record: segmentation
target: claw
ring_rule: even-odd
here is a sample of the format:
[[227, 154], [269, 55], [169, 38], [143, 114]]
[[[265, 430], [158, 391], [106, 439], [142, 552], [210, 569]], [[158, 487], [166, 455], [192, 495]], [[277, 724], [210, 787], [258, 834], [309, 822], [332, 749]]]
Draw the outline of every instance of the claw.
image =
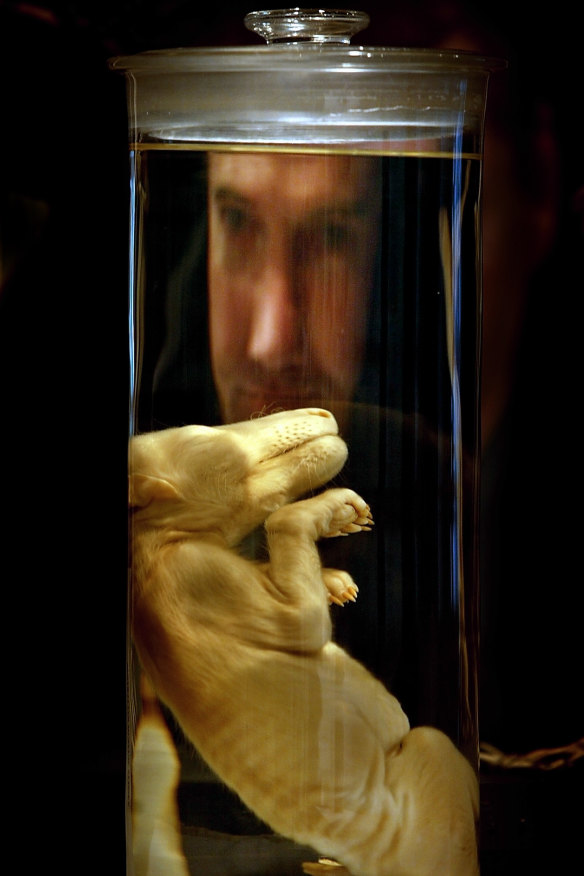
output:
[[358, 586], [353, 582], [345, 583], [344, 589], [328, 590], [328, 602], [343, 607], [348, 601], [355, 602], [358, 592]]
[[370, 526], [374, 525], [374, 521], [370, 515], [369, 515], [365, 517], [357, 517], [355, 523], [365, 526]]
[[370, 521], [361, 520], [357, 519], [358, 520], [346, 524], [343, 528], [344, 533], [354, 533], [364, 531], [371, 531]]
[[343, 531], [346, 533], [353, 533], [361, 531], [361, 526], [360, 526], [355, 523], [348, 523], [343, 527]]

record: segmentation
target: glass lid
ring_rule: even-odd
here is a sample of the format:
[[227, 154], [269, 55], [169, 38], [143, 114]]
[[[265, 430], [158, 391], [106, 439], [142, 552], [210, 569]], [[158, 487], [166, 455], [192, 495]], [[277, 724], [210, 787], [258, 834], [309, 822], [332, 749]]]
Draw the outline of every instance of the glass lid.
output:
[[328, 147], [369, 144], [373, 148], [385, 148], [389, 141], [455, 138], [463, 125], [466, 150], [479, 151], [487, 84], [490, 72], [503, 66], [501, 61], [466, 52], [436, 49], [413, 49], [357, 46], [349, 41], [370, 23], [367, 13], [351, 10], [285, 9], [251, 12], [245, 17], [244, 26], [266, 41], [264, 45], [208, 48], [179, 48], [151, 51], [112, 59], [110, 67], [127, 75], [133, 142], [161, 141], [209, 144], [218, 143]]

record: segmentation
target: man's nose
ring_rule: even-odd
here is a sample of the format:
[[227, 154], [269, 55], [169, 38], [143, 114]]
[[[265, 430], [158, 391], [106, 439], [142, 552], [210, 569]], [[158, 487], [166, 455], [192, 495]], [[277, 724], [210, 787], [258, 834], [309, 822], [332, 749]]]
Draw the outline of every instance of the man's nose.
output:
[[272, 370], [298, 363], [298, 359], [301, 355], [301, 338], [302, 332], [296, 270], [291, 257], [284, 252], [280, 257], [271, 259], [265, 266], [254, 293], [254, 308], [248, 346], [248, 355], [253, 360]]

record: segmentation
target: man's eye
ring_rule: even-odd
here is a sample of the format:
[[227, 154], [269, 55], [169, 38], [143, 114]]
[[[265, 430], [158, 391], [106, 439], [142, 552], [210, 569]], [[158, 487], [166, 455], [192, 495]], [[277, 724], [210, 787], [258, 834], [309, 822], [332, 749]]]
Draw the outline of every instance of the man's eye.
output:
[[347, 223], [330, 221], [317, 224], [305, 230], [304, 239], [304, 246], [307, 251], [312, 253], [315, 257], [327, 255], [341, 254], [347, 251], [351, 245], [351, 238], [350, 227]]
[[224, 206], [220, 208], [220, 218], [222, 223], [228, 230], [231, 234], [240, 234], [250, 227], [251, 221], [247, 211], [235, 206]]
[[323, 237], [323, 241], [326, 248], [333, 251], [341, 251], [347, 248], [350, 242], [350, 237], [348, 225], [340, 223], [327, 223], [324, 229]]

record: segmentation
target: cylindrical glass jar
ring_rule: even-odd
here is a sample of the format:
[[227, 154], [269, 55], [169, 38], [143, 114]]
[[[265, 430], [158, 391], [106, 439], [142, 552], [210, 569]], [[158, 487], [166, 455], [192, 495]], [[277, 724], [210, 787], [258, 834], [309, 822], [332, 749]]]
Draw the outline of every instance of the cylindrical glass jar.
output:
[[[301, 873], [303, 863], [325, 854], [348, 866], [353, 875], [435, 872], [440, 860], [452, 861], [450, 873], [474, 873], [476, 849], [460, 853], [477, 800], [464, 768], [477, 769], [477, 515], [481, 301], [480, 207], [484, 110], [488, 78], [499, 62], [462, 52], [355, 47], [348, 39], [368, 22], [363, 13], [285, 10], [250, 14], [245, 22], [268, 40], [267, 46], [149, 52], [111, 62], [127, 76], [131, 162], [130, 325], [131, 347], [131, 576], [133, 633], [144, 674], [137, 733], [151, 715], [162, 716], [179, 763], [178, 810], [182, 831], [173, 853], [196, 874], [219, 873], [227, 854], [231, 873]], [[328, 479], [336, 490], [353, 489], [372, 507], [373, 531], [318, 542], [323, 565], [350, 573], [360, 591], [354, 605], [331, 605], [333, 639], [397, 698], [412, 728], [435, 727], [429, 738], [405, 732], [399, 707], [390, 742], [377, 738], [386, 775], [373, 778], [379, 754], [367, 756], [367, 735], [384, 710], [365, 683], [358, 697], [347, 679], [333, 688], [313, 668], [327, 650], [264, 639], [254, 628], [245, 584], [227, 608], [222, 602], [223, 575], [199, 552], [219, 539], [229, 569], [237, 546], [210, 508], [195, 521], [198, 483], [215, 484], [214, 504], [234, 520], [243, 504], [250, 521], [237, 552], [253, 562], [272, 560], [267, 579], [286, 603], [291, 595], [278, 587], [297, 560], [288, 558], [278, 573], [257, 526], [284, 498], [259, 515], [253, 489], [243, 499], [226, 486], [229, 465], [210, 450], [180, 468], [189, 430], [167, 431], [190, 424], [209, 426], [246, 422], [242, 447], [259, 449], [258, 422], [275, 431], [289, 428], [265, 415], [306, 408], [332, 411], [349, 452], [347, 463]], [[155, 744], [136, 744], [133, 780], [135, 871], [148, 872], [144, 837], [160, 817], [144, 816], [143, 770], [156, 772]], [[239, 737], [231, 763], [217, 749], [235, 744], [219, 729], [227, 700], [234, 711], [224, 724]], [[249, 665], [241, 658], [237, 678], [245, 699], [235, 706], [233, 658], [243, 638]], [[209, 633], [208, 665], [198, 666], [190, 638]], [[258, 651], [274, 653], [259, 683], [266, 696], [254, 699]], [[173, 558], [190, 542], [197, 545], [192, 567]], [[314, 722], [325, 709], [344, 711], [345, 718]], [[397, 780], [391, 758], [410, 758]], [[278, 466], [300, 465], [293, 454], [278, 456]], [[269, 617], [272, 595], [252, 610]], [[199, 595], [202, 585], [217, 593], [216, 603]], [[412, 806], [446, 815], [414, 816]], [[278, 675], [282, 651], [292, 666]], [[378, 795], [392, 799], [390, 819]], [[313, 492], [326, 485], [315, 469]], [[257, 732], [264, 721], [271, 739]], [[314, 587], [325, 591], [317, 570]], [[347, 837], [348, 823], [361, 837]], [[390, 826], [378, 826], [383, 811]]]

